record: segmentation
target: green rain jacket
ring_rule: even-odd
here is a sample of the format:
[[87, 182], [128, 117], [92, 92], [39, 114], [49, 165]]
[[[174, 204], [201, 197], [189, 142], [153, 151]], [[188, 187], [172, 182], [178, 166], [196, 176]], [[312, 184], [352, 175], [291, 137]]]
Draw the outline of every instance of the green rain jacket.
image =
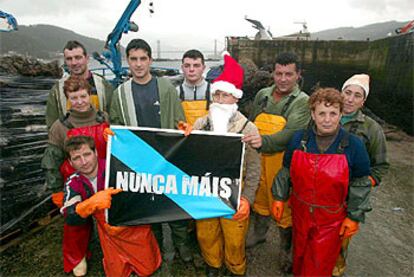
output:
[[376, 185], [380, 184], [384, 175], [386, 174], [389, 168], [389, 164], [387, 156], [387, 152], [386, 141], [384, 133], [382, 127], [374, 120], [368, 116], [364, 114], [359, 109], [352, 118], [342, 126], [349, 132], [352, 133], [361, 138], [365, 145], [370, 158], [371, 170], [371, 176], [375, 179]]
[[[158, 89], [160, 100], [160, 108], [161, 128], [170, 129], [176, 129], [179, 121], [185, 121], [184, 113], [176, 90], [168, 79], [155, 77], [157, 78]], [[132, 93], [132, 80], [128, 80], [117, 88], [114, 92], [112, 99], [110, 114], [110, 123], [116, 125], [139, 126], [136, 115], [134, 101]]]

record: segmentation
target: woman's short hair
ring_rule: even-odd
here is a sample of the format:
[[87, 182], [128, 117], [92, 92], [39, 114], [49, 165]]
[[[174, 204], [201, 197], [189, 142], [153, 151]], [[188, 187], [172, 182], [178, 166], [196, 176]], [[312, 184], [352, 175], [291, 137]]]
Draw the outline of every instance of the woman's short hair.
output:
[[91, 90], [92, 88], [88, 81], [83, 78], [83, 77], [72, 75], [66, 80], [65, 80], [63, 88], [66, 98], [68, 98], [68, 93], [77, 91], [85, 89], [88, 93], [89, 95], [91, 94]]
[[337, 89], [328, 87], [329, 88], [320, 88], [315, 91], [310, 97], [308, 103], [309, 103], [309, 107], [311, 111], [314, 111], [317, 105], [321, 103], [325, 103], [326, 106], [329, 106], [338, 104], [341, 112], [342, 112], [344, 104], [343, 96]]

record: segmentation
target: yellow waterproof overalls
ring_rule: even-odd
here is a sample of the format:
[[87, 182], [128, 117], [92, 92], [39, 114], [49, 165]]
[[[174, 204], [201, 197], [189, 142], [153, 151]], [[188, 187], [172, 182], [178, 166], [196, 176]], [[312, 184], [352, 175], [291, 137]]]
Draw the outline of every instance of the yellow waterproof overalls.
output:
[[[249, 224], [249, 218], [242, 221], [222, 218], [213, 218], [198, 220], [196, 221], [197, 237], [204, 260], [210, 266], [216, 268], [220, 268], [224, 262], [227, 268], [234, 274], [241, 275], [245, 275], [247, 266], [246, 259], [245, 242]], [[246, 122], [238, 133], [242, 133], [244, 129], [249, 121]], [[243, 181], [241, 184], [243, 192]]]
[[[261, 174], [259, 187], [256, 193], [253, 209], [256, 213], [262, 216], [270, 216], [273, 199], [272, 192], [272, 186], [273, 180], [282, 166], [284, 152], [279, 152], [271, 154], [262, 153], [261, 168]], [[270, 135], [283, 130], [286, 125], [286, 119], [282, 116], [267, 113], [263, 111], [255, 118], [254, 122], [259, 131], [260, 135]], [[282, 219], [276, 224], [282, 228], [287, 228], [292, 226], [291, 210], [286, 200], [282, 217]], [[283, 108], [282, 115], [287, 110], [293, 98], [290, 98]]]
[[196, 120], [197, 119], [204, 116], [208, 114], [208, 108], [210, 104], [210, 83], [208, 83], [207, 88], [205, 94], [205, 100], [185, 100], [184, 97], [184, 91], [182, 85], [180, 85], [180, 96], [182, 108], [183, 108], [187, 123], [193, 125]]

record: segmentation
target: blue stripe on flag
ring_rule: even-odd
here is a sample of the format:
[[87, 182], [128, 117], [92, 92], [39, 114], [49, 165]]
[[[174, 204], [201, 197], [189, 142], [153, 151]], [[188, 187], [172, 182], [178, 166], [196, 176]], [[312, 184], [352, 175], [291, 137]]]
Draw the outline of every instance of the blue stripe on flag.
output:
[[[182, 187], [181, 181], [185, 175], [189, 178], [190, 176], [174, 165], [167, 160], [153, 148], [139, 137], [129, 130], [123, 129], [114, 129], [115, 136], [112, 137], [111, 152], [114, 156], [130, 168], [136, 172], [143, 172], [154, 175], [175, 175], [177, 180], [177, 190], [179, 194], [165, 193], [163, 194], [168, 197], [195, 219], [200, 219], [212, 217], [217, 217], [233, 215], [235, 211], [225, 204], [219, 197], [210, 196], [181, 195]], [[134, 149], [140, 149], [138, 154]]]

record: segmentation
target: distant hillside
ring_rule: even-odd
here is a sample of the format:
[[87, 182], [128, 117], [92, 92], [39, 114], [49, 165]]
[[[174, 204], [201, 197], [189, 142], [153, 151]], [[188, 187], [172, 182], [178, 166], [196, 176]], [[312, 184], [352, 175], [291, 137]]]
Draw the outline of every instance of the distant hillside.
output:
[[385, 38], [390, 33], [395, 35], [395, 29], [399, 28], [408, 23], [408, 21], [406, 22], [388, 21], [390, 22], [377, 23], [364, 26], [356, 28], [352, 27], [344, 27], [332, 29], [325, 30], [319, 32], [311, 33], [311, 39], [328, 40], [335, 40], [339, 39], [350, 40], [365, 40], [368, 38], [371, 40], [375, 40]]
[[[27, 54], [35, 58], [54, 59], [61, 54], [65, 43], [69, 40], [78, 40], [84, 44], [90, 54], [95, 51], [101, 52], [105, 42], [104, 41], [84, 36], [63, 28], [50, 25], [40, 25], [29, 25], [31, 26], [20, 25], [18, 31], [8, 33], [0, 32], [0, 54], [6, 54], [10, 51], [20, 54]], [[356, 28], [352, 27], [344, 27], [311, 33], [311, 39], [328, 40], [337, 40], [338, 38], [346, 40], [364, 40], [368, 39], [373, 40], [384, 38], [390, 33], [395, 34], [395, 29], [404, 25], [409, 22], [401, 22], [391, 21], [389, 22], [377, 23]], [[169, 48], [169, 46], [163, 46]]]
[[0, 54], [5, 54], [12, 51], [22, 54], [27, 54], [34, 57], [48, 59], [57, 57], [55, 55], [61, 53], [64, 46], [68, 40], [77, 40], [84, 44], [89, 54], [95, 51], [101, 52], [105, 42], [104, 41], [84, 36], [63, 28], [50, 25], [42, 25], [32, 25], [28, 26], [20, 25], [18, 31], [8, 33], [0, 32], [0, 42], [1, 40]]

